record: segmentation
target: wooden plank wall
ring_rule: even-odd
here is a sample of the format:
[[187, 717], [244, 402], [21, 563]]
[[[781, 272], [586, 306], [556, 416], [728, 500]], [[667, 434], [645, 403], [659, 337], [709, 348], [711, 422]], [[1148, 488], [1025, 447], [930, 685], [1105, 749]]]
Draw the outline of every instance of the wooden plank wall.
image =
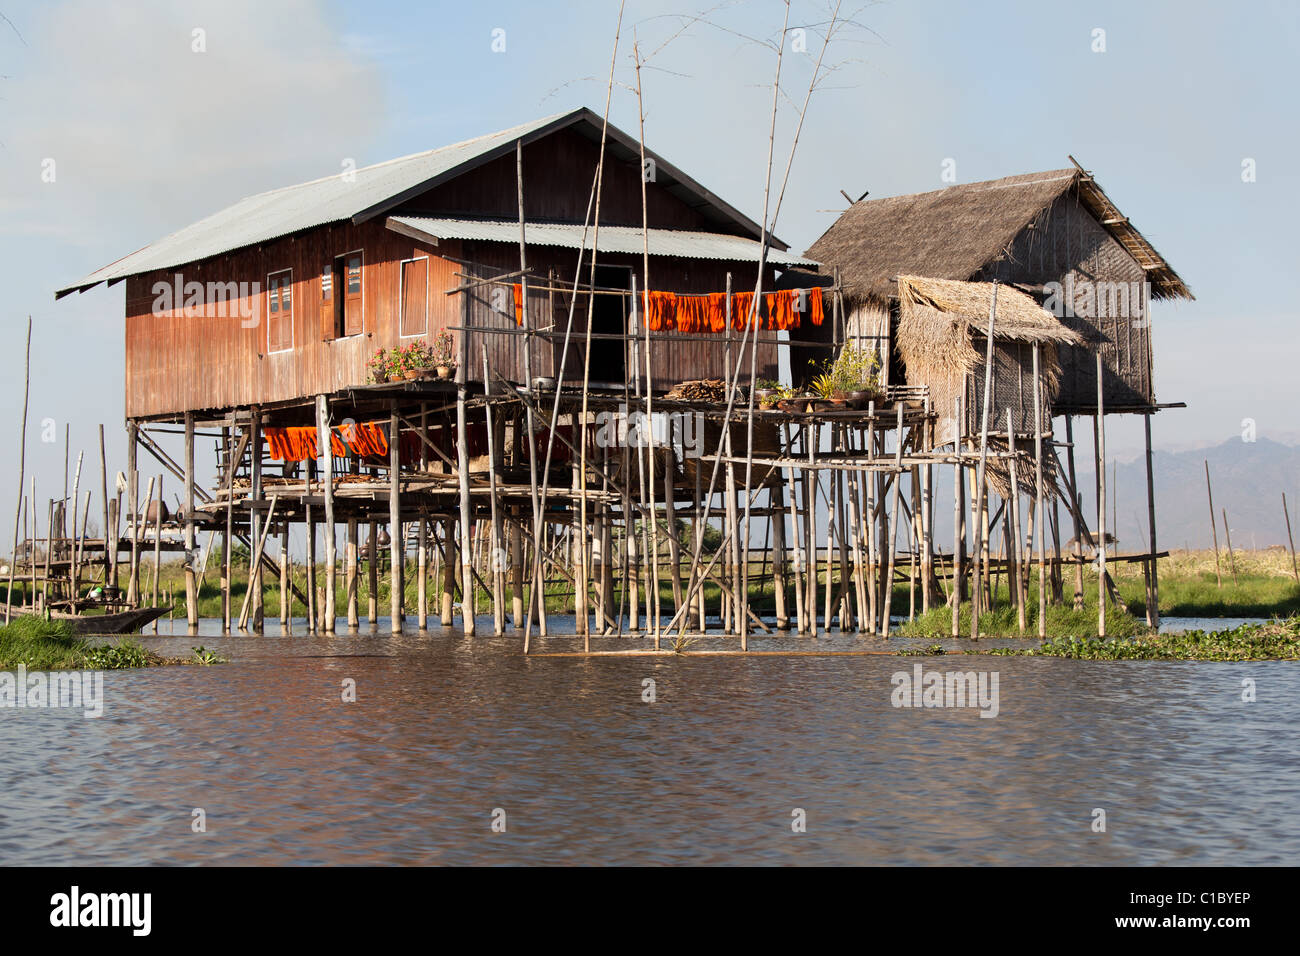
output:
[[[389, 231], [381, 223], [327, 226], [189, 266], [144, 274], [126, 280], [126, 413], [129, 418], [172, 415], [179, 412], [288, 401], [366, 382], [365, 364], [379, 347], [393, 347], [415, 339], [399, 337], [399, 284], [402, 259], [429, 256], [428, 334], [459, 323], [459, 302], [441, 292], [455, 285], [457, 266], [439, 253], [455, 256], [459, 250], [455, 242], [429, 247]], [[321, 273], [334, 256], [360, 249], [363, 253], [363, 334], [330, 340], [324, 338], [321, 314]], [[267, 273], [292, 269], [293, 311], [293, 349], [268, 352], [265, 293]], [[186, 307], [154, 310], [160, 282], [173, 287], [179, 274], [183, 283], [204, 283], [205, 298]], [[242, 283], [246, 297], [225, 307], [207, 295], [208, 283]]]

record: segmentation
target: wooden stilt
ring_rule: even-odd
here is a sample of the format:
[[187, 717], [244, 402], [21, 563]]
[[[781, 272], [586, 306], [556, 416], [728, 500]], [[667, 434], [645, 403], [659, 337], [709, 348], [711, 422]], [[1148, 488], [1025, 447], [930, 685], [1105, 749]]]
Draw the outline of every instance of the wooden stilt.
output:
[[305, 546], [305, 585], [307, 601], [305, 611], [309, 633], [315, 633], [319, 628], [323, 613], [321, 606], [321, 594], [318, 585], [317, 556], [317, 529], [316, 512], [311, 504], [306, 504], [304, 508]]
[[[497, 458], [495, 438], [495, 424], [489, 395], [485, 403], [485, 414], [488, 445], [488, 461], [490, 500], [490, 569], [492, 573], [493, 592], [494, 634], [500, 637], [505, 631], [504, 578], [506, 561], [500, 511], [498, 505], [497, 471], [499, 466]], [[490, 374], [486, 344], [481, 344], [484, 389], [490, 393]]]
[[784, 500], [784, 488], [778, 475], [778, 480], [768, 485], [768, 509], [772, 532], [774, 593], [776, 626], [781, 629], [788, 629], [790, 624], [787, 603], [787, 590], [788, 586], [786, 540], [786, 524]]
[[[232, 584], [231, 568], [233, 529], [233, 478], [237, 463], [235, 459], [235, 437], [233, 428], [223, 428], [223, 443], [226, 467], [224, 484], [226, 493], [220, 562], [221, 617], [223, 633], [230, 633], [232, 616], [231, 588]], [[134, 480], [134, 461], [129, 463], [128, 481], [130, 485]], [[135, 438], [133, 433], [129, 437], [130, 447], [134, 450]], [[130, 494], [134, 496], [133, 486]], [[133, 508], [137, 504], [133, 499]]]
[[1074, 539], [1075, 586], [1073, 600], [1074, 610], [1082, 610], [1084, 605], [1083, 587], [1082, 526], [1081, 505], [1077, 491], [1072, 417], [1067, 415], [1065, 419], [1066, 423], [1068, 478], [1070, 489], [1070, 511], [1072, 520]]
[[[404, 582], [403, 572], [404, 544], [402, 537], [400, 469], [400, 427], [396, 401], [391, 401], [390, 406], [389, 456], [389, 528], [390, 550], [390, 632], [397, 635], [403, 632], [403, 615], [402, 602]], [[458, 468], [462, 485], [462, 514], [468, 540], [467, 462], [465, 457], [466, 431], [464, 420], [465, 389], [462, 385], [458, 397], [458, 430], [457, 437], [460, 459]], [[466, 634], [473, 634], [472, 610], [467, 613]]]
[[[263, 524], [261, 504], [262, 490], [262, 422], [260, 406], [252, 406], [250, 418], [251, 492], [250, 513], [250, 528], [251, 544], [255, 544], [261, 535]], [[263, 572], [260, 560], [253, 560], [250, 551], [250, 588], [253, 592], [252, 603], [252, 618], [253, 630], [259, 634], [263, 632], [264, 613]]]
[[[158, 497], [157, 502], [158, 506], [154, 523], [154, 553], [152, 591], [152, 607], [159, 607], [159, 581], [161, 561], [161, 535], [162, 513], [164, 500], [163, 483], [163, 474], [158, 474], [157, 479]], [[157, 620], [153, 622], [154, 633], [157, 633]]]
[[1148, 513], [1149, 550], [1146, 603], [1146, 622], [1152, 628], [1158, 627], [1160, 619], [1159, 604], [1157, 547], [1153, 474], [1153, 457], [1151, 435], [1151, 413], [1147, 412], [1144, 416], [1145, 461]]
[[287, 634], [291, 615], [290, 570], [289, 543], [289, 525], [287, 521], [282, 526], [280, 538], [279, 568], [280, 572], [279, 591], [279, 618], [282, 629], [282, 634]]
[[447, 519], [442, 522], [442, 531], [444, 546], [442, 587], [440, 613], [440, 624], [445, 628], [453, 623], [453, 607], [457, 576], [456, 546], [454, 528], [451, 520]]
[[511, 586], [512, 598], [512, 619], [515, 629], [522, 629], [526, 625], [523, 617], [525, 612], [524, 595], [524, 558], [523, 537], [520, 525], [522, 518], [520, 506], [515, 506], [512, 510], [512, 520], [509, 525]]
[[347, 623], [349, 630], [356, 630], [359, 626], [358, 589], [358, 541], [359, 525], [357, 517], [348, 517], [346, 525], [345, 563], [345, 584], [347, 603]]
[[[198, 621], [198, 599], [194, 552], [195, 548], [195, 533], [194, 512], [195, 504], [194, 485], [195, 479], [194, 450], [195, 414], [191, 411], [184, 414], [184, 467], [185, 471], [183, 499], [184, 503], [184, 544], [185, 550], [184, 571], [187, 623], [190, 633], [197, 633]], [[105, 553], [107, 559], [107, 515], [106, 511], [105, 535], [106, 539]], [[105, 496], [107, 509], [106, 482], [106, 472], [105, 468]], [[100, 429], [102, 447], [103, 425]]]

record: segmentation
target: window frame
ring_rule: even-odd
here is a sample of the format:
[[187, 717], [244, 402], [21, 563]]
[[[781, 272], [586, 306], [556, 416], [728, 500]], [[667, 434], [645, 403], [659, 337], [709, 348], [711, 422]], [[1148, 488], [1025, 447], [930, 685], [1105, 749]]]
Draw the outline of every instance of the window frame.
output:
[[[293, 270], [291, 267], [267, 273], [266, 313], [266, 354], [280, 354], [293, 351], [296, 339], [294, 319], [297, 295], [294, 289]], [[289, 313], [288, 317], [289, 327], [289, 345], [272, 349], [271, 344], [271, 303], [273, 295], [282, 306], [284, 298], [283, 290], [288, 287]], [[272, 285], [272, 279], [287, 275], [287, 284]], [[283, 309], [277, 309], [277, 319], [283, 322]]]
[[[335, 256], [332, 262], [342, 261], [342, 269], [337, 273], [342, 282], [334, 282], [332, 290], [335, 313], [335, 340], [362, 337], [366, 332], [366, 312], [365, 305], [366, 287], [364, 246]], [[347, 306], [351, 295], [348, 291], [348, 259], [354, 256], [360, 257], [360, 291], [355, 296], [360, 304], [360, 317], [359, 330], [351, 333], [346, 332], [347, 320]]]
[[[399, 289], [397, 325], [400, 339], [411, 339], [427, 337], [429, 333], [430, 307], [429, 292], [431, 280], [431, 256], [424, 254], [399, 260]], [[402, 333], [404, 313], [406, 280], [405, 267], [408, 263], [413, 263], [421, 260], [425, 261], [425, 302], [423, 326], [419, 331], [410, 333]]]

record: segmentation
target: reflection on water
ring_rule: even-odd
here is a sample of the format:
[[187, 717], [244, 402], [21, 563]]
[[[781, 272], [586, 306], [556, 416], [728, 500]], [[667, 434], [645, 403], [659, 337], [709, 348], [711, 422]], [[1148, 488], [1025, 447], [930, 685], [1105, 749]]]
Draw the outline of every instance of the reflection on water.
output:
[[[435, 628], [427, 634], [264, 637], [146, 637], [148, 646], [179, 656], [199, 641], [234, 660], [229, 665], [107, 673], [105, 717], [89, 721], [67, 710], [1, 710], [0, 861], [11, 864], [141, 863], [936, 863], [1294, 864], [1300, 852], [1294, 809], [1300, 796], [1300, 763], [1290, 717], [1300, 705], [1300, 671], [1291, 663], [1201, 664], [975, 657], [523, 658], [519, 635], [467, 638]], [[981, 720], [976, 710], [894, 709], [890, 676], [919, 662], [928, 668], [999, 671], [1000, 714]], [[765, 637], [754, 646], [823, 649], [899, 646], [834, 634], [822, 639]], [[1107, 809], [1109, 832], [1091, 833], [1092, 810]], [[1241, 703], [1242, 678], [1257, 680], [1258, 702]], [[794, 808], [807, 811], [807, 833], [790, 832]], [[552, 637], [542, 649], [578, 649], [573, 637]], [[493, 808], [506, 810], [507, 833], [491, 832]], [[193, 809], [206, 812], [207, 833], [191, 833]], [[344, 680], [356, 681], [357, 703], [340, 700]], [[656, 703], [642, 702], [644, 679], [655, 680]], [[628, 640], [601, 639], [597, 647], [627, 647]]]

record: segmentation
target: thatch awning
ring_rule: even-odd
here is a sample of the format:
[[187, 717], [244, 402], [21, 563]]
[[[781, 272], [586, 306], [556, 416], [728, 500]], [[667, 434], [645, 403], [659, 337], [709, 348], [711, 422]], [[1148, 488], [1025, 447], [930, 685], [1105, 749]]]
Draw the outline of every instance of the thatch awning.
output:
[[[970, 370], [983, 358], [971, 345], [972, 333], [982, 337], [987, 333], [989, 313], [993, 303], [994, 284], [905, 275], [897, 278], [900, 315], [898, 330], [898, 349], [908, 369], [925, 365], [941, 365], [963, 373]], [[995, 340], [1053, 345], [1083, 345], [1085, 340], [1022, 291], [1006, 285], [998, 285], [994, 329]]]
[[[934, 441], [940, 445], [954, 440], [961, 434], [953, 403], [963, 394], [966, 378], [984, 363], [984, 349], [976, 345], [987, 335], [989, 315], [994, 295], [995, 283], [959, 281], [907, 275], [897, 278], [897, 295], [900, 305], [896, 341], [897, 351], [905, 366], [908, 384], [928, 385], [933, 407], [941, 417]], [[1060, 377], [1058, 346], [1085, 344], [1082, 335], [1070, 329], [1027, 294], [1011, 286], [998, 284], [993, 336], [995, 343], [1036, 345], [1041, 348], [1039, 370], [1048, 408], [1057, 391]]]

